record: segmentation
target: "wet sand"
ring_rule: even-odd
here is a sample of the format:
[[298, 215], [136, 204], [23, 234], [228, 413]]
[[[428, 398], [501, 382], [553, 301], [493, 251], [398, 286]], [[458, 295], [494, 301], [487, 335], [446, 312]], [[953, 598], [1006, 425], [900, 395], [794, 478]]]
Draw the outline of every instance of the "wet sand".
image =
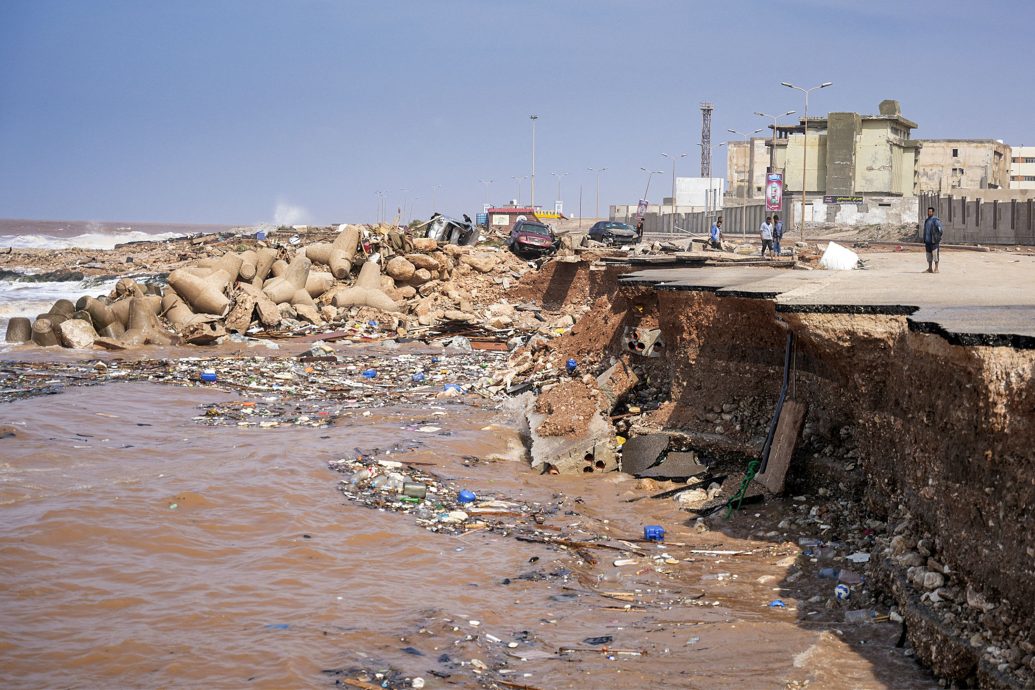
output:
[[[337, 681], [381, 669], [424, 678], [428, 687], [495, 687], [498, 680], [536, 688], [626, 687], [879, 688], [934, 687], [931, 677], [894, 646], [900, 628], [891, 624], [852, 626], [801, 622], [785, 577], [800, 548], [782, 538], [750, 539], [744, 536], [779, 519], [780, 504], [738, 515], [720, 531], [695, 532], [673, 501], [623, 502], [644, 493], [626, 476], [555, 477], [535, 475], [522, 459], [479, 461], [514, 445], [506, 413], [445, 401], [344, 417], [328, 428], [206, 426], [193, 419], [212, 403], [244, 399], [231, 392], [151, 383], [121, 383], [20, 400], [0, 406], [0, 423], [14, 425], [17, 435], [0, 440], [0, 605], [4, 687], [333, 687]], [[668, 553], [676, 563], [612, 566], [618, 552], [594, 551], [598, 565], [590, 565], [569, 552], [496, 534], [443, 535], [420, 529], [405, 515], [368, 509], [344, 500], [328, 461], [395, 446], [413, 447], [407, 459], [436, 463], [435, 473], [484, 495], [547, 503], [562, 499], [575, 510], [549, 518], [558, 529], [599, 531], [624, 540], [641, 536], [643, 524], [663, 524], [669, 531], [669, 546], [638, 548]], [[611, 649], [639, 651], [641, 655], [576, 652], [557, 657], [558, 647], [587, 648], [584, 637], [612, 635]], [[693, 555], [691, 548], [746, 551], [738, 556]], [[614, 591], [635, 593], [631, 602], [599, 594]], [[429, 421], [443, 429], [434, 435], [414, 430]], [[765, 606], [779, 596], [787, 608]]]

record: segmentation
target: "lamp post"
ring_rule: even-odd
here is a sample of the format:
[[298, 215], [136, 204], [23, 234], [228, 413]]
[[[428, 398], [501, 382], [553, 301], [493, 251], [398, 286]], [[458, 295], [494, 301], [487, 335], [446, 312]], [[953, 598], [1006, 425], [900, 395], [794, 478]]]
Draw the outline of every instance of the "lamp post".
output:
[[561, 178], [569, 173], [563, 172], [552, 172], [551, 175], [556, 176], [557, 180], [557, 195], [556, 200], [559, 202], [561, 199]]
[[528, 177], [524, 176], [512, 176], [512, 179], [516, 181], [517, 189], [517, 196], [515, 202], [516, 205], [520, 205], [520, 198], [521, 182]]
[[491, 179], [487, 180], [479, 180], [479, 182], [485, 185], [485, 203], [487, 207], [489, 204], [489, 187], [493, 182], [494, 180]]
[[534, 201], [535, 191], [535, 127], [538, 116], [533, 113], [530, 118], [532, 124], [531, 171], [530, 194], [530, 206], [534, 211], [535, 205]]
[[587, 171], [595, 173], [596, 179], [596, 190], [595, 213], [595, 218], [599, 219], [599, 182], [601, 173], [608, 169], [605, 167], [599, 169], [587, 168]]
[[671, 160], [672, 164], [672, 213], [676, 214], [676, 162], [677, 158], [685, 158], [688, 154], [684, 153], [676, 155], [674, 154], [671, 156], [665, 153], [660, 153], [663, 157]]
[[[705, 211], [705, 217], [708, 218], [709, 214], [709, 206], [710, 204], [712, 212], [717, 210], [717, 199], [713, 198], [712, 183], [713, 177], [708, 177], [708, 194], [706, 198]], [[712, 150], [719, 147], [727, 146], [728, 142], [720, 142], [709, 147], [709, 160], [712, 160], [711, 151]], [[698, 146], [704, 149], [704, 144], [699, 142], [698, 141]]]
[[744, 197], [746, 199], [750, 197], [753, 174], [753, 148], [751, 139], [754, 135], [763, 131], [761, 128], [748, 133], [730, 129], [726, 130], [730, 133], [745, 137], [747, 145], [748, 165], [747, 184], [746, 182]]
[[643, 195], [643, 200], [648, 203], [649, 208], [649, 202], [647, 196], [648, 195], [651, 178], [654, 174], [663, 174], [663, 171], [648, 171], [645, 167], [641, 167], [640, 170], [648, 173], [644, 196]]
[[768, 172], [776, 172], [775, 159], [775, 152], [776, 132], [777, 120], [781, 117], [795, 114], [795, 110], [791, 110], [779, 115], [772, 115], [756, 111], [754, 114], [761, 117], [770, 118], [773, 120], [772, 131], [772, 141], [770, 149], [770, 163]]
[[803, 151], [802, 192], [801, 215], [800, 236], [804, 240], [805, 218], [805, 210], [807, 195], [807, 184], [806, 180], [807, 160], [808, 105], [810, 92], [816, 90], [831, 86], [833, 82], [825, 82], [815, 86], [806, 89], [787, 82], [781, 82], [782, 86], [797, 90], [804, 94], [804, 114], [803, 118], [804, 128]]
[[443, 184], [436, 184], [431, 186], [432, 192], [432, 211], [433, 213], [437, 211], [437, 190], [442, 188]]
[[378, 224], [382, 222], [384, 199], [384, 192], [379, 190], [374, 192], [378, 199], [378, 205], [377, 218]]

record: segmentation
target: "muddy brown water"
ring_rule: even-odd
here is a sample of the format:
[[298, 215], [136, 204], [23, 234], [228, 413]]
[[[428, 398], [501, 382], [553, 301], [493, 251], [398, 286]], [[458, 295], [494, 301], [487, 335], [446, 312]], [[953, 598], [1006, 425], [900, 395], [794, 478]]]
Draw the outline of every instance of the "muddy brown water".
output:
[[[231, 392], [148, 383], [125, 383], [78, 389], [1, 406], [0, 423], [14, 425], [18, 434], [0, 440], [0, 686], [7, 688], [322, 688], [369, 670], [389, 668], [426, 679], [426, 688], [488, 687], [490, 677], [538, 688], [670, 687], [675, 688], [932, 687], [931, 678], [892, 644], [900, 631], [890, 624], [865, 626], [863, 633], [799, 621], [791, 591], [779, 587], [798, 548], [711, 531], [698, 535], [671, 501], [623, 502], [642, 493], [624, 476], [538, 477], [518, 458], [464, 464], [464, 458], [512, 454], [517, 439], [504, 414], [455, 402], [357, 412], [329, 428], [204, 426], [193, 419], [210, 403], [239, 399]], [[646, 563], [614, 567], [618, 552], [597, 551], [597, 566], [580, 565], [566, 552], [489, 532], [451, 536], [424, 531], [409, 516], [350, 505], [336, 488], [341, 476], [327, 468], [329, 460], [397, 445], [413, 447], [407, 458], [436, 463], [435, 473], [481, 494], [548, 503], [561, 494], [579, 498], [577, 514], [551, 516], [551, 524], [568, 530], [591, 524], [614, 537], [634, 537], [648, 524], [665, 524], [672, 544], [663, 548], [679, 562], [658, 572]], [[584, 637], [612, 635], [611, 648], [640, 651], [640, 656], [579, 652], [556, 658], [558, 647], [585, 647]], [[690, 548], [749, 551], [733, 557], [693, 555]], [[593, 591], [635, 592], [631, 607]], [[785, 610], [764, 605], [777, 596], [789, 603]], [[479, 675], [470, 660], [484, 661], [491, 669]], [[415, 430], [428, 423], [443, 429], [431, 434]]]

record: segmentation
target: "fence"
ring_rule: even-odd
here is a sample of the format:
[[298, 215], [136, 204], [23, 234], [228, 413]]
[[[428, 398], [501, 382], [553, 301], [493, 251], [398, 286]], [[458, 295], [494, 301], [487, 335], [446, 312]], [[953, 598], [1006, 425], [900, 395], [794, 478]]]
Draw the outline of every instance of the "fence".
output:
[[[649, 213], [644, 216], [644, 234], [686, 235], [691, 234], [707, 234], [710, 230], [713, 221], [716, 216], [715, 212], [695, 212], [691, 213], [663, 214]], [[759, 228], [766, 216], [765, 203], [733, 207], [728, 207], [719, 211], [717, 215], [723, 218], [723, 232], [725, 236], [742, 235], [757, 235]], [[636, 221], [634, 216], [628, 214], [623, 218], [613, 218], [634, 225]]]
[[922, 229], [927, 207], [933, 207], [937, 216], [941, 219], [944, 229], [943, 243], [969, 243], [1035, 245], [1035, 199], [1022, 199], [983, 201], [979, 199], [968, 200], [965, 196], [957, 197], [951, 195], [943, 197], [935, 194], [924, 194], [919, 201], [919, 235], [922, 239]]

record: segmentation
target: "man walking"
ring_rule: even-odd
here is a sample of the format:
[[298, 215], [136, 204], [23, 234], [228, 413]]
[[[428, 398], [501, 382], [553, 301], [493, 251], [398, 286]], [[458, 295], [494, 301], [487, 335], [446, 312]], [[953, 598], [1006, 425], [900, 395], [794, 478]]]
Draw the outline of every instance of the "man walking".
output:
[[772, 216], [766, 216], [765, 220], [760, 227], [760, 233], [762, 241], [762, 245], [761, 256], [764, 257], [768, 248], [771, 258], [773, 254], [773, 233]]
[[928, 268], [926, 272], [931, 273], [938, 273], [940, 243], [943, 235], [943, 227], [941, 221], [935, 214], [935, 210], [932, 206], [927, 208], [927, 217], [924, 224], [923, 235], [923, 239], [925, 246]]
[[722, 218], [719, 216], [713, 224], [710, 231], [710, 245], [713, 249], [722, 250]]
[[782, 222], [777, 214], [773, 214], [773, 251], [777, 257], [781, 255], [781, 243], [784, 227]]

